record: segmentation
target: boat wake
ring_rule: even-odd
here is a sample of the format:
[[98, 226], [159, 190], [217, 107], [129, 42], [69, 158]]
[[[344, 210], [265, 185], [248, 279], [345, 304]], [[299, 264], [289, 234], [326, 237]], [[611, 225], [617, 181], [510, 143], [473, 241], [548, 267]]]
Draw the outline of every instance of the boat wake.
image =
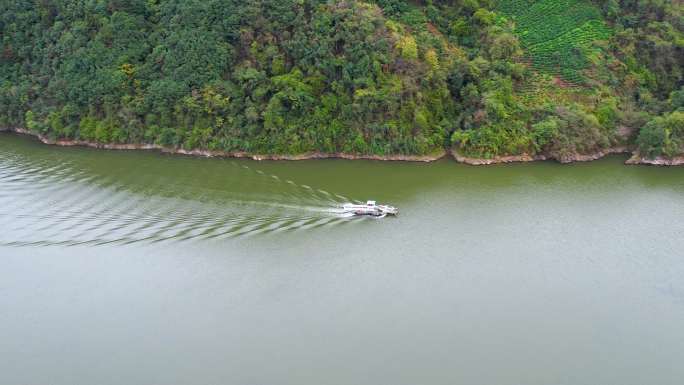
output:
[[[295, 182], [248, 166], [242, 162], [225, 160], [233, 165], [232, 171], [226, 173], [226, 182], [220, 179], [205, 186], [196, 179], [216, 176], [181, 174], [170, 178], [126, 179], [129, 173], [115, 175], [92, 172], [83, 162], [48, 158], [36, 159], [9, 151], [0, 151], [0, 229], [0, 246], [39, 246], [52, 245], [65, 246], [171, 242], [213, 240], [317, 229], [343, 224], [352, 216], [341, 208], [342, 204], [353, 200], [342, 195]], [[252, 185], [251, 189], [232, 187]]]

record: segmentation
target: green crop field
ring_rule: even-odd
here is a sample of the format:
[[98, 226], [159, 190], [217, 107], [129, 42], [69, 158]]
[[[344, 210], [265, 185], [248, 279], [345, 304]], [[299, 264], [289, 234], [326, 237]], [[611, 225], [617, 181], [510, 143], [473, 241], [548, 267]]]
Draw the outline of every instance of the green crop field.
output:
[[593, 41], [607, 39], [611, 34], [611, 30], [605, 23], [598, 8], [587, 0], [499, 0], [498, 7], [500, 12], [515, 23], [515, 30], [523, 47], [526, 51], [534, 68], [547, 73], [559, 76], [566, 81], [574, 83], [581, 83], [584, 78], [583, 71], [590, 65], [587, 57], [591, 50]]

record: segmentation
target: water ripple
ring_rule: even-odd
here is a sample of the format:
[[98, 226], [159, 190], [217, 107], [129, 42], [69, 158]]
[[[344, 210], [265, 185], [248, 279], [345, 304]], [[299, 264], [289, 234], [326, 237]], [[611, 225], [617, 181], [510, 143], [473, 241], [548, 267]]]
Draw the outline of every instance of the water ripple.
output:
[[[350, 222], [332, 207], [353, 200], [339, 194], [293, 181], [237, 161], [232, 161], [224, 173], [211, 173], [200, 168], [171, 178], [151, 173], [144, 178], [137, 178], [136, 170], [127, 165], [113, 163], [104, 168], [91, 167], [87, 158], [52, 152], [39, 156], [2, 146], [0, 155], [0, 246], [17, 247], [122, 245], [136, 243], [211, 241], [275, 234], [293, 231], [319, 229]], [[88, 157], [97, 158], [100, 153], [87, 153]], [[209, 180], [209, 186], [202, 186], [201, 180]]]

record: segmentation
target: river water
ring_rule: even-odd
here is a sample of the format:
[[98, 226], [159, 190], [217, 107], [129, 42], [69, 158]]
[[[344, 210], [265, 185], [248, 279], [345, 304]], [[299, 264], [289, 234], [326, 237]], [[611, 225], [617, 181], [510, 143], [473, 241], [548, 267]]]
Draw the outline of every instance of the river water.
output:
[[[551, 162], [481, 167], [464, 166], [447, 160], [429, 164], [331, 160], [294, 162], [263, 162], [45, 146], [27, 137], [0, 134], [0, 384], [670, 384], [682, 384], [684, 366], [684, 168], [659, 168], [621, 165], [625, 158], [613, 157], [586, 164], [561, 165]], [[343, 217], [336, 208], [346, 201], [373, 199], [400, 207], [400, 216], [380, 219]]]

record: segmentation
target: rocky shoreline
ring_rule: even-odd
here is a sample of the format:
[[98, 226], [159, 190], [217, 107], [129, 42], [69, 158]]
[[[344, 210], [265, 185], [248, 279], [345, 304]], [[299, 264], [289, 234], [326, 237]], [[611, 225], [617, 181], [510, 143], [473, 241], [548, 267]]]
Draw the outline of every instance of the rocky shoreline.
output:
[[624, 163], [630, 165], [641, 165], [664, 166], [680, 166], [684, 165], [684, 156], [680, 156], [672, 158], [657, 157], [653, 159], [645, 158], [638, 154], [634, 154]]
[[610, 148], [603, 149], [591, 154], [572, 154], [564, 156], [547, 155], [543, 154], [533, 155], [526, 154], [505, 156], [499, 156], [492, 158], [476, 158], [464, 156], [455, 150], [451, 150], [451, 154], [457, 162], [473, 165], [487, 165], [507, 163], [530, 162], [536, 161], [553, 160], [563, 164], [578, 162], [584, 162], [597, 160], [611, 154], [630, 154], [633, 152], [626, 146], [618, 146]]
[[80, 140], [53, 140], [43, 135], [21, 128], [10, 128], [2, 127], [0, 132], [12, 132], [34, 137], [45, 144], [61, 146], [78, 146], [112, 150], [148, 150], [159, 151], [163, 153], [206, 157], [247, 158], [255, 160], [279, 160], [294, 161], [314, 159], [331, 159], [397, 161], [420, 162], [432, 162], [443, 158], [449, 155], [457, 162], [475, 166], [484, 165], [554, 160], [564, 164], [597, 160], [608, 155], [617, 154], [633, 154], [624, 164], [631, 165], [673, 166], [684, 165], [684, 156], [669, 158], [660, 157], [653, 159], [643, 157], [626, 146], [618, 146], [600, 150], [591, 154], [574, 154], [563, 156], [547, 155], [543, 154], [535, 155], [526, 154], [505, 156], [499, 156], [492, 158], [474, 158], [463, 155], [455, 150], [448, 151], [441, 151], [435, 154], [418, 156], [412, 155], [390, 155], [384, 156], [341, 153], [326, 153], [316, 152], [293, 155], [265, 154], [254, 154], [246, 152], [232, 152], [196, 149], [190, 150], [153, 144], [105, 144]]

